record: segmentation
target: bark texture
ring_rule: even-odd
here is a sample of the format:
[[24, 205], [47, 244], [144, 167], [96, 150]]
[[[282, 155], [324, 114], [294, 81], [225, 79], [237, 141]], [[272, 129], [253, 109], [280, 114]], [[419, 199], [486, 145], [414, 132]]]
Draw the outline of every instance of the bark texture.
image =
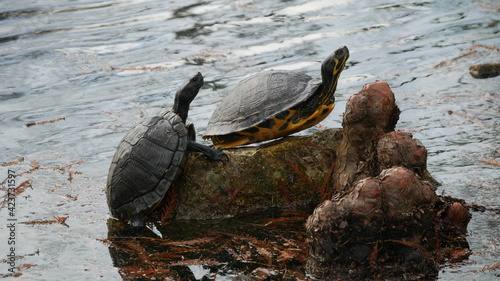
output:
[[[310, 253], [307, 268], [309, 274], [318, 278], [353, 278], [358, 279], [378, 277], [390, 278], [391, 271], [387, 268], [399, 268], [393, 275], [398, 276], [403, 272], [420, 272], [425, 271], [437, 275], [437, 266], [447, 253], [458, 248], [461, 251], [468, 246], [465, 239], [466, 227], [470, 219], [470, 214], [462, 203], [449, 198], [442, 198], [435, 195], [436, 182], [430, 178], [426, 169], [427, 151], [420, 141], [413, 139], [411, 134], [393, 130], [400, 114], [392, 92], [386, 82], [375, 82], [367, 85], [358, 93], [349, 99], [343, 121], [343, 133], [342, 140], [336, 152], [337, 163], [330, 179], [331, 185], [336, 192], [331, 200], [326, 200], [317, 207], [306, 223]], [[424, 278], [433, 278], [430, 274]]]
[[386, 133], [393, 131], [399, 117], [400, 111], [395, 102], [394, 95], [386, 82], [374, 82], [364, 86], [360, 92], [352, 96], [347, 102], [343, 120], [343, 138], [336, 152], [337, 157], [336, 168], [332, 173], [331, 184], [335, 190], [339, 192], [348, 190], [354, 183], [361, 179], [371, 176], [375, 176], [380, 169], [377, 165], [376, 145], [380, 137]]

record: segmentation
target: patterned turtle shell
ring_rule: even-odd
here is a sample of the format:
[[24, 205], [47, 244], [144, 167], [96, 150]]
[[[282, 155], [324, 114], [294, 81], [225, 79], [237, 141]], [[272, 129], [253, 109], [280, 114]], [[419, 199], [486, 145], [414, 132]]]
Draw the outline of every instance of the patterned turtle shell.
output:
[[219, 159], [222, 154], [218, 151], [194, 142], [194, 125], [186, 123], [190, 104], [198, 93], [204, 82], [202, 74], [198, 73], [181, 86], [175, 95], [174, 104], [171, 111], [163, 109], [155, 116], [144, 120], [125, 135], [116, 150], [109, 170], [107, 182], [107, 202], [112, 215], [116, 218], [129, 221], [134, 226], [142, 226], [144, 215], [150, 212], [161, 202], [167, 191], [178, 174], [187, 157], [188, 149], [204, 152], [213, 158]]
[[322, 79], [314, 79], [306, 74], [290, 71], [270, 71], [257, 74], [243, 80], [229, 93], [214, 112], [206, 128], [204, 139], [211, 139], [215, 146], [226, 148], [278, 138], [306, 129], [322, 121], [334, 108], [334, 95], [339, 77], [349, 56], [348, 47], [343, 47], [330, 54], [323, 62], [321, 68]]
[[186, 158], [185, 156], [188, 140], [188, 131], [183, 121], [176, 113], [166, 110], [162, 110], [159, 115], [145, 120], [139, 124], [126, 135], [120, 143], [113, 158], [108, 177], [107, 199], [112, 215], [117, 218], [128, 220], [137, 214], [147, 212], [155, 207], [162, 199], [178, 173]]

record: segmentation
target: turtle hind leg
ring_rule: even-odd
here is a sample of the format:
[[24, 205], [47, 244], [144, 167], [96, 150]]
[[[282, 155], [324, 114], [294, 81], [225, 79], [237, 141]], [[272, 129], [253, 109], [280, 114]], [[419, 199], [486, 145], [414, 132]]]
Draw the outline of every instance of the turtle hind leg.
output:
[[188, 148], [193, 151], [200, 152], [202, 152], [205, 156], [211, 160], [216, 161], [221, 161], [224, 159], [222, 158], [227, 158], [227, 155], [223, 152], [221, 148], [212, 148], [194, 141], [189, 141], [188, 144]]
[[139, 227], [143, 227], [144, 225], [144, 215], [142, 213], [138, 213], [131, 217], [129, 221], [129, 224], [136, 228]]

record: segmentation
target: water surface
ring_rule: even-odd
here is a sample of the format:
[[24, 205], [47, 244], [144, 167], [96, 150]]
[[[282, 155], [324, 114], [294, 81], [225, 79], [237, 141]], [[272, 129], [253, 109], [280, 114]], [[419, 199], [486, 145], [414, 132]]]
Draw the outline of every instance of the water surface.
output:
[[[69, 216], [65, 224], [18, 225], [16, 234], [18, 265], [26, 265], [17, 280], [121, 280], [105, 244], [98, 240], [108, 237], [108, 212], [104, 194], [106, 176], [114, 150], [120, 140], [142, 117], [152, 115], [162, 107], [172, 107], [175, 90], [188, 78], [199, 71], [205, 76], [205, 85], [191, 107], [190, 118], [195, 124], [200, 138], [216, 105], [236, 83], [251, 73], [273, 69], [298, 70], [318, 78], [321, 60], [338, 47], [349, 46], [351, 56], [341, 77], [336, 94], [337, 104], [333, 112], [321, 125], [327, 127], [340, 127], [346, 100], [365, 84], [377, 80], [387, 81], [393, 90], [402, 113], [397, 129], [411, 131], [429, 150], [428, 169], [443, 184], [437, 191], [494, 209], [500, 207], [499, 192], [499, 98], [500, 78], [474, 79], [467, 73], [470, 65], [499, 60], [499, 7], [496, 1], [299, 1], [232, 1], [156, 0], [102, 1], [2, 1], [0, 13], [0, 162], [5, 163], [24, 157], [24, 162], [0, 168], [0, 178], [6, 178], [9, 168], [20, 174], [39, 163], [42, 168], [18, 177], [17, 184], [31, 178], [33, 186], [17, 197], [15, 218], [20, 222], [51, 219], [55, 216]], [[499, 261], [499, 214], [487, 211], [474, 213], [469, 228], [470, 258], [458, 264], [445, 265], [439, 272], [439, 280], [492, 280], [499, 277], [498, 270], [487, 269]], [[5, 258], [7, 209], [3, 208], [0, 212], [2, 234], [0, 238], [1, 259]], [[245, 280], [245, 273], [237, 272], [216, 280]], [[27, 123], [63, 119], [57, 122], [27, 127]], [[299, 134], [310, 134], [322, 128], [314, 127]], [[199, 278], [204, 274], [199, 268], [191, 267]], [[2, 264], [0, 274], [8, 273], [6, 264]]]

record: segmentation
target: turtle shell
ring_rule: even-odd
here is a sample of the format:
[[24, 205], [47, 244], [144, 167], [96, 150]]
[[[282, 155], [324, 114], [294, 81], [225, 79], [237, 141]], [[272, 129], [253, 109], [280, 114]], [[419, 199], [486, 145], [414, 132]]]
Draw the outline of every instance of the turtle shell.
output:
[[113, 216], [122, 219], [129, 219], [136, 214], [149, 212], [162, 200], [184, 162], [187, 149], [188, 137], [188, 132], [181, 118], [173, 112], [163, 109], [158, 116], [146, 119], [129, 132], [123, 139], [117, 148], [110, 167], [107, 182], [107, 201]]
[[218, 135], [223, 135], [240, 131], [251, 127], [260, 123], [273, 116], [302, 102], [309, 97], [314, 94], [316, 90], [322, 83], [321, 79], [314, 79], [308, 75], [296, 72], [286, 71], [270, 71], [257, 74], [240, 81], [217, 108], [212, 115], [204, 134], [205, 136]]

